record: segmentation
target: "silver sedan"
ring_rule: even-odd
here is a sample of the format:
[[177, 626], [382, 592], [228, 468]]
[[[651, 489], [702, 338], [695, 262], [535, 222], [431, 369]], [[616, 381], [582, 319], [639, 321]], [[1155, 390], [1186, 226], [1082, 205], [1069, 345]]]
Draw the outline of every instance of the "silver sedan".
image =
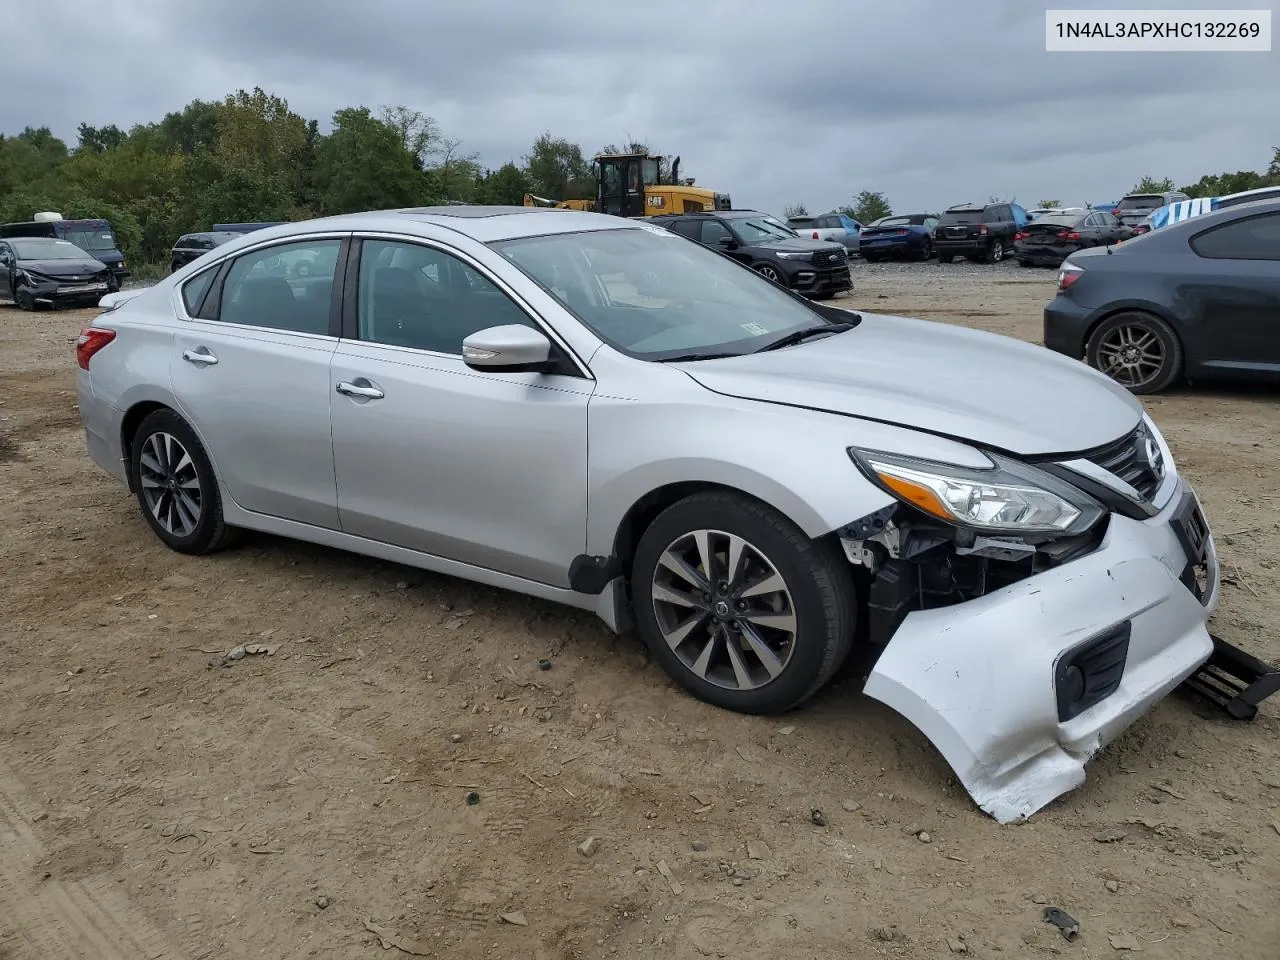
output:
[[1083, 365], [1039, 347], [958, 327], [813, 305], [712, 251], [647, 222], [561, 210], [451, 206], [345, 216], [263, 229], [212, 250], [147, 291], [113, 294], [78, 345], [80, 407], [90, 456], [135, 493], [145, 522], [171, 549], [199, 555], [227, 545], [239, 529], [260, 530], [412, 565], [595, 611], [614, 631], [636, 627], [660, 664], [693, 694], [720, 707], [759, 713], [789, 709], [817, 692], [852, 653], [866, 693], [904, 714], [931, 739], [981, 806], [1002, 821], [1023, 818], [1083, 780], [1086, 760], [1209, 657], [1206, 621], [1218, 598], [1217, 564], [1204, 516], [1156, 428], [1129, 393]]

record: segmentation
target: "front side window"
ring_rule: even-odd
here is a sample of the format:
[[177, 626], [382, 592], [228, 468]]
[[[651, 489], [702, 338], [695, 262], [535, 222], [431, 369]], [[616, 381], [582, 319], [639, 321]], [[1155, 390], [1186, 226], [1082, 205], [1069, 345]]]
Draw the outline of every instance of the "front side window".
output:
[[224, 282], [218, 321], [292, 332], [329, 335], [332, 292], [341, 242], [338, 238], [292, 242], [254, 250], [234, 259]]
[[500, 241], [490, 244], [579, 317], [586, 326], [612, 346], [640, 359], [653, 360], [751, 352], [787, 333], [828, 323], [824, 317], [759, 275], [704, 246], [680, 242], [679, 238], [651, 227], [639, 226]]
[[474, 333], [491, 327], [515, 324], [533, 326], [529, 316], [488, 278], [455, 256], [429, 246], [401, 241], [365, 240], [361, 251], [357, 311], [360, 340], [461, 356], [463, 339]]
[[732, 239], [733, 235], [727, 226], [718, 220], [706, 220], [701, 223], [700, 241], [708, 245], [717, 245], [724, 239]]

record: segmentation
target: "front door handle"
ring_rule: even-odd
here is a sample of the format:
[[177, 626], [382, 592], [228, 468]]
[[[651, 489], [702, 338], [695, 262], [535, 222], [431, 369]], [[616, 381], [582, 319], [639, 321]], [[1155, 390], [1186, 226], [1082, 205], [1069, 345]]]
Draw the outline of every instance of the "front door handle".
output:
[[199, 365], [206, 365], [210, 366], [218, 363], [218, 358], [206, 349], [202, 347], [196, 350], [185, 350], [182, 355], [184, 360]]
[[357, 378], [356, 382], [341, 381], [337, 383], [336, 388], [337, 392], [346, 396], [370, 399], [382, 399], [385, 395], [383, 391], [364, 378]]

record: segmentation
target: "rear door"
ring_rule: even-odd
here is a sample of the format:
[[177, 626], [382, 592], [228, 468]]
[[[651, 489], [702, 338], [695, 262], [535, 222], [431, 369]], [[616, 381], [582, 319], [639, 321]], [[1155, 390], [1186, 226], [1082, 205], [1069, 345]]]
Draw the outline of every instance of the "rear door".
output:
[[0, 241], [0, 297], [7, 299], [14, 299], [13, 281], [16, 265], [16, 256], [12, 248], [5, 241]]
[[174, 307], [186, 321], [175, 335], [169, 372], [181, 413], [195, 427], [232, 499], [242, 508], [257, 513], [336, 530], [338, 521], [331, 438], [329, 365], [338, 340], [344, 236], [337, 234], [257, 247], [217, 266], [211, 283], [208, 270], [198, 273], [175, 295]]
[[1225, 372], [1240, 370], [1269, 371], [1280, 375], [1280, 212], [1260, 214], [1222, 224], [1196, 235], [1190, 242], [1202, 268], [1193, 276], [1183, 277], [1178, 285], [1184, 301], [1197, 307], [1195, 338], [1206, 366]]

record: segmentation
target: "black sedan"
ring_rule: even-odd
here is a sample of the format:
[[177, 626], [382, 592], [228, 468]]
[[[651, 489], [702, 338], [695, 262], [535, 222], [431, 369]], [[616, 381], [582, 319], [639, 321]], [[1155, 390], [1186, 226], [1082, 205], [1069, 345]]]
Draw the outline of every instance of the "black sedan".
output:
[[880, 218], [863, 228], [860, 234], [858, 251], [867, 263], [895, 257], [907, 257], [919, 260], [928, 260], [933, 254], [932, 232], [938, 221], [938, 214], [924, 213], [907, 215], [893, 215]]
[[1117, 246], [1078, 251], [1062, 264], [1057, 295], [1044, 310], [1044, 344], [1053, 350], [1087, 362], [1136, 394], [1158, 393], [1181, 379], [1280, 379], [1280, 200], [1265, 200], [1226, 208], [1145, 234]]
[[211, 250], [229, 241], [240, 237], [242, 233], [221, 231], [223, 232], [202, 232], [183, 235], [176, 241], [171, 251], [171, 272], [176, 271]]
[[1027, 267], [1039, 265], [1057, 267], [1070, 255], [1085, 248], [1114, 244], [1135, 237], [1135, 229], [1123, 224], [1109, 213], [1098, 211], [1076, 213], [1047, 214], [1023, 226], [1014, 237], [1014, 252], [1020, 264]]
[[105, 295], [118, 289], [115, 277], [109, 267], [69, 241], [42, 237], [0, 239], [0, 298], [11, 299], [23, 310], [33, 310], [42, 307], [85, 306], [95, 305]]

